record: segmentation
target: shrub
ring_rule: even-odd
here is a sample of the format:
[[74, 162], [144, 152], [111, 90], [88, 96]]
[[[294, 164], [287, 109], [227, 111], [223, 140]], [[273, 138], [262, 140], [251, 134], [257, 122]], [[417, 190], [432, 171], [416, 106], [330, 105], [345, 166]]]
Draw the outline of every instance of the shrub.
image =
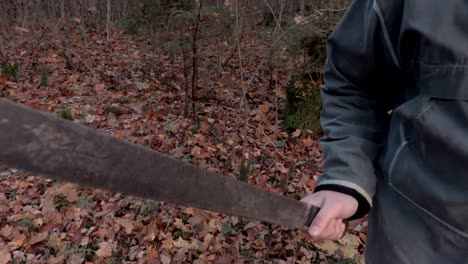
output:
[[322, 106], [320, 91], [320, 87], [322, 84], [322, 76], [323, 66], [326, 60], [326, 41], [333, 30], [334, 26], [341, 17], [341, 13], [331, 13], [322, 19], [296, 26], [295, 30], [291, 32], [290, 37], [286, 39], [285, 47], [290, 56], [296, 59], [296, 67], [298, 70], [290, 79], [287, 84], [286, 89], [287, 100], [285, 109], [283, 113], [283, 126], [286, 131], [291, 132], [297, 129], [305, 129], [315, 135], [321, 134], [320, 117]]
[[41, 69], [41, 74], [40, 85], [46, 87], [44, 86], [48, 86], [48, 71], [46, 67], [44, 66], [42, 66]]
[[4, 77], [10, 77], [16, 80], [18, 79], [19, 75], [19, 64], [15, 62], [15, 63], [12, 64], [7, 61], [3, 61], [1, 67], [1, 76]]
[[283, 128], [288, 132], [292, 132], [298, 129], [304, 129], [309, 130], [314, 135], [318, 135], [322, 133], [320, 122], [320, 116], [322, 105], [320, 94], [320, 87], [316, 85], [311, 81], [301, 76], [296, 75], [289, 80], [286, 89], [287, 102], [285, 110], [282, 114], [283, 124]]

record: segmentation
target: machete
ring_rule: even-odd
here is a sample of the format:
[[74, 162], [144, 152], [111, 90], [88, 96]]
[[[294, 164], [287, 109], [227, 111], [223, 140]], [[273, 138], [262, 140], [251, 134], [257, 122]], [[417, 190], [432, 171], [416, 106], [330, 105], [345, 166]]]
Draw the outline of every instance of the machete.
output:
[[148, 148], [121, 140], [74, 122], [56, 117], [51, 114], [0, 98], [0, 162], [6, 165], [55, 179], [133, 196], [167, 202], [182, 206], [188, 206], [280, 225], [291, 228], [303, 229], [308, 227], [319, 209], [294, 199], [274, 193], [230, 177], [207, 171], [192, 164], [169, 157]]

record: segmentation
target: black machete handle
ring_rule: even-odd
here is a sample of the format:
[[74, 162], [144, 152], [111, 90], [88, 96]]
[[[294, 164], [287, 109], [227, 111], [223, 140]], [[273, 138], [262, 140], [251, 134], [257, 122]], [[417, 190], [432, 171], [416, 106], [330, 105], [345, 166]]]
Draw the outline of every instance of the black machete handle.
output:
[[[308, 229], [308, 227], [309, 227], [320, 210], [320, 207], [312, 206], [311, 204], [310, 209], [308, 215], [308, 217], [307, 221], [305, 225], [305, 228]], [[344, 218], [343, 222], [345, 225], [345, 230], [343, 234], [344, 237], [344, 235], [348, 229], [349, 225], [349, 220], [345, 219]]]

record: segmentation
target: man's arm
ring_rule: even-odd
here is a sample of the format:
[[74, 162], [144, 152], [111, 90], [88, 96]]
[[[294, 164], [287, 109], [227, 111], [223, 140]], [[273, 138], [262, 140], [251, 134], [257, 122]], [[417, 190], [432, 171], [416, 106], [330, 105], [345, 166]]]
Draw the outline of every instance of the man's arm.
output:
[[[340, 220], [360, 218], [366, 214], [372, 205], [372, 198], [375, 192], [376, 179], [374, 171], [374, 164], [382, 138], [391, 101], [388, 92], [389, 73], [400, 66], [380, 9], [375, 1], [367, 0], [354, 1], [330, 37], [327, 44], [327, 60], [324, 73], [324, 85], [322, 89], [323, 108], [321, 119], [324, 136], [320, 142], [324, 159], [323, 173], [319, 178], [314, 194], [304, 198], [303, 201], [313, 204], [322, 208], [311, 226], [310, 233], [315, 238], [336, 238], [336, 232], [343, 227]], [[326, 232], [327, 227], [335, 232]]]

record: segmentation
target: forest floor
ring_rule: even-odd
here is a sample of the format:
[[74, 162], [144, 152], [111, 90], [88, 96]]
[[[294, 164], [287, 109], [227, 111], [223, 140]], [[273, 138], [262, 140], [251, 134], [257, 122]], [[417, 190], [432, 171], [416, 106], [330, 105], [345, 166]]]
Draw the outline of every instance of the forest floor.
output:
[[[158, 48], [156, 43], [143, 36], [132, 36], [115, 33], [109, 41], [104, 34], [93, 32], [79, 32], [72, 25], [65, 33], [43, 28], [29, 29], [17, 28], [0, 42], [0, 50], [8, 61], [19, 63], [19, 78], [0, 78], [0, 96], [66, 118], [119, 138], [154, 149], [168, 155], [238, 179], [243, 156], [252, 164], [247, 181], [264, 189], [298, 199], [312, 191], [320, 171], [321, 157], [317, 139], [303, 130], [290, 134], [282, 130], [278, 113], [285, 100], [284, 90], [288, 77], [286, 72], [276, 69], [261, 70], [247, 89], [248, 112], [244, 112], [242, 87], [246, 87], [246, 80], [251, 78], [262, 58], [266, 45], [252, 34], [244, 38], [242, 67], [236, 67], [240, 59], [234, 58], [223, 69], [217, 70], [216, 54], [209, 45], [200, 44], [201, 61], [195, 108], [196, 116], [184, 117], [184, 79], [182, 56], [172, 57]], [[294, 263], [362, 263], [362, 251], [366, 236], [366, 221], [353, 223], [349, 232], [339, 241], [311, 242], [303, 232], [231, 216], [155, 201], [150, 201], [56, 181], [8, 168], [0, 168], [0, 263]], [[279, 55], [278, 60], [287, 59]]]

